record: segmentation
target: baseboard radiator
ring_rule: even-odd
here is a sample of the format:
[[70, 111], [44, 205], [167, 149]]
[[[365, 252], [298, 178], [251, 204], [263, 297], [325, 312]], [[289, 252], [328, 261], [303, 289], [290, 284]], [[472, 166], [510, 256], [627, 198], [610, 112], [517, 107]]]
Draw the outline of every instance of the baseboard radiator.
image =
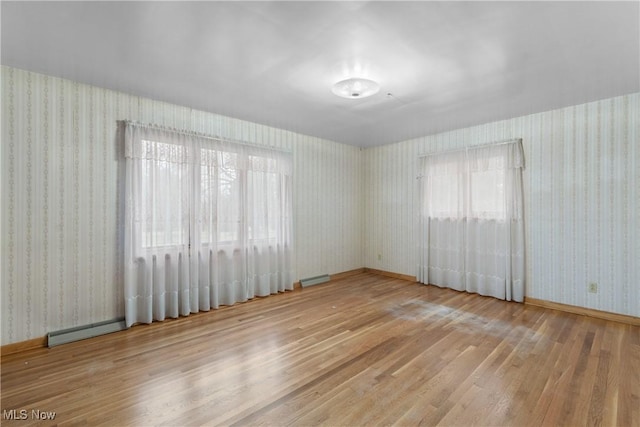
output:
[[330, 277], [327, 273], [323, 275], [317, 276], [300, 280], [300, 283], [303, 288], [306, 287], [323, 283], [330, 281]]
[[59, 345], [86, 339], [102, 335], [127, 329], [124, 317], [119, 319], [110, 320], [91, 324], [67, 329], [48, 333], [47, 336], [47, 344], [49, 348]]

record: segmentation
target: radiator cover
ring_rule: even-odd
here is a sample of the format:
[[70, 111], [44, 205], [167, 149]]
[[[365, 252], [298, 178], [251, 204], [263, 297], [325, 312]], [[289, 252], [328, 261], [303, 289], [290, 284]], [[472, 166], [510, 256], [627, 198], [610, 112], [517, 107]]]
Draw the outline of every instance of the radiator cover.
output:
[[67, 329], [48, 333], [47, 336], [47, 344], [49, 348], [59, 345], [77, 341], [102, 335], [127, 329], [124, 317], [112, 320], [105, 321], [77, 327]]
[[330, 277], [327, 273], [323, 275], [317, 276], [300, 280], [300, 283], [302, 287], [306, 287], [323, 283], [330, 281]]

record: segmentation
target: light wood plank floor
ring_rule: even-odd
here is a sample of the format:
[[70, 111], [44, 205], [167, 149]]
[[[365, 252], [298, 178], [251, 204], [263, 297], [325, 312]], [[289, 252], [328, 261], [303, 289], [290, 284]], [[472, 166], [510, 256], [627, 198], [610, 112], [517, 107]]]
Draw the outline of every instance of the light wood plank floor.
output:
[[31, 409], [57, 412], [54, 422], [63, 425], [300, 425], [362, 426], [381, 425], [567, 425], [640, 426], [640, 328], [551, 310], [502, 301], [365, 273], [348, 278], [186, 318], [147, 326], [50, 349], [42, 349], [2, 357], [2, 410], [28, 410], [27, 421], [2, 421], [2, 425], [47, 425], [31, 418]]

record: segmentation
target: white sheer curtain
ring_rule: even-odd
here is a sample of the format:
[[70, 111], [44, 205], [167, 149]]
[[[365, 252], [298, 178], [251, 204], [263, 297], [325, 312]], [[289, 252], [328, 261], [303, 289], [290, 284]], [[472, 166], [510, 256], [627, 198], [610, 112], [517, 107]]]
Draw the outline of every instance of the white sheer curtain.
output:
[[419, 252], [418, 282], [485, 295], [507, 300], [523, 302], [525, 277], [524, 260], [524, 239], [522, 173], [524, 158], [521, 140], [424, 156], [419, 158], [420, 180]]
[[127, 325], [150, 322], [211, 309], [252, 298], [293, 289], [292, 252], [292, 154], [272, 149], [224, 141], [162, 128], [126, 122], [125, 128], [126, 189], [125, 194], [125, 314]]

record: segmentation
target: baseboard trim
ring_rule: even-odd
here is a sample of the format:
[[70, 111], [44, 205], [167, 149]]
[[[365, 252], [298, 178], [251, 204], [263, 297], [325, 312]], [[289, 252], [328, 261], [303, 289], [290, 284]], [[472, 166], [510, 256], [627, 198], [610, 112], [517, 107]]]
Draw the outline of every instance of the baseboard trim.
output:
[[[533, 298], [525, 297], [524, 304], [534, 306], [602, 319], [636, 326], [640, 326], [640, 318], [633, 316], [614, 313], [593, 309], [559, 303]], [[5, 356], [41, 348], [47, 348], [47, 336], [41, 337], [19, 342], [4, 345], [0, 347], [0, 355]], [[415, 282], [417, 277], [387, 271], [368, 268], [360, 268], [330, 275], [332, 281], [363, 273], [371, 273], [393, 278]], [[299, 282], [294, 282], [294, 289], [302, 289]], [[161, 324], [165, 322], [156, 322], [156, 324]]]
[[3, 356], [22, 352], [35, 349], [43, 348], [47, 348], [47, 336], [36, 338], [28, 340], [5, 345], [0, 347], [0, 354]]
[[525, 297], [524, 302], [527, 305], [541, 307], [591, 317], [628, 324], [636, 326], [640, 326], [640, 318], [632, 316], [609, 312], [588, 308], [553, 302], [529, 297]]
[[416, 282], [417, 280], [416, 276], [413, 276], [397, 273], [381, 270], [369, 268], [364, 268], [364, 272], [372, 273], [393, 278], [404, 280], [412, 282]]
[[[48, 346], [47, 336], [42, 337], [0, 346], [0, 356], [10, 355], [40, 348], [47, 348]], [[331, 281], [345, 278], [365, 272], [366, 268], [359, 268], [357, 269], [351, 270], [329, 275]], [[145, 326], [161, 325], [165, 324], [169, 321], [174, 320], [178, 320], [183, 317], [176, 319], [167, 319], [162, 322], [154, 322]], [[300, 281], [296, 281], [294, 284], [294, 290], [300, 290], [302, 289]], [[193, 316], [200, 313], [195, 313], [190, 315]]]
[[330, 279], [333, 280], [337, 280], [363, 273], [365, 272], [365, 268], [360, 268], [352, 270], [351, 270], [338, 273], [330, 275]]

